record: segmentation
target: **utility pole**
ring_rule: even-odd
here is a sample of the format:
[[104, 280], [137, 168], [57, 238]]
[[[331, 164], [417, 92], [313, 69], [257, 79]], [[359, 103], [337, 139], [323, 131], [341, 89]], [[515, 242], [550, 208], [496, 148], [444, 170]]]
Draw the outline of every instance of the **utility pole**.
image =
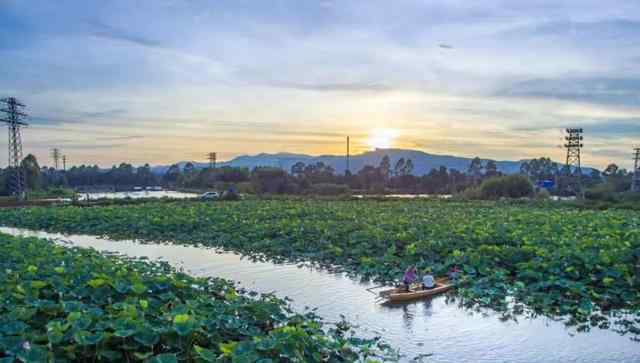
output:
[[568, 134], [565, 138], [566, 142], [564, 146], [567, 150], [566, 161], [566, 165], [571, 175], [577, 175], [576, 192], [578, 196], [582, 196], [582, 182], [581, 159], [581, 148], [584, 146], [582, 142], [583, 138], [582, 134], [584, 130], [581, 128], [568, 128], [564, 131]]
[[211, 152], [207, 154], [207, 157], [209, 161], [209, 168], [212, 169], [216, 168], [217, 155], [216, 152]]
[[13, 97], [9, 97], [0, 100], [4, 104], [0, 110], [0, 122], [8, 124], [8, 147], [9, 169], [13, 171], [10, 185], [12, 193], [16, 196], [18, 200], [24, 200], [25, 196], [25, 177], [22, 165], [22, 148], [21, 127], [29, 125], [26, 122], [22, 121], [27, 115], [21, 111], [26, 106]]
[[351, 175], [350, 168], [350, 138], [348, 135], [347, 137], [346, 164], [345, 176]]
[[67, 158], [66, 160], [66, 155], [63, 155], [62, 158], [63, 167], [63, 171], [66, 171], [66, 164]]
[[53, 148], [55, 149], [52, 149], [51, 155], [53, 159], [54, 165], [55, 170], [57, 171], [59, 168], [59, 161], [61, 157], [61, 156], [60, 152], [58, 148]]
[[636, 147], [638, 148], [634, 148], [634, 169], [632, 181], [631, 190], [634, 192], [640, 192], [640, 147]]

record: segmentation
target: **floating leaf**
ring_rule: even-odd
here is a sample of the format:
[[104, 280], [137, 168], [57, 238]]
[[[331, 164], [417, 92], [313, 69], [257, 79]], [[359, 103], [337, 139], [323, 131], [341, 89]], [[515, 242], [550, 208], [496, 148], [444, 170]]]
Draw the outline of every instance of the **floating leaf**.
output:
[[176, 363], [178, 362], [177, 357], [175, 354], [159, 354], [161, 355], [157, 355], [146, 361], [148, 363]]

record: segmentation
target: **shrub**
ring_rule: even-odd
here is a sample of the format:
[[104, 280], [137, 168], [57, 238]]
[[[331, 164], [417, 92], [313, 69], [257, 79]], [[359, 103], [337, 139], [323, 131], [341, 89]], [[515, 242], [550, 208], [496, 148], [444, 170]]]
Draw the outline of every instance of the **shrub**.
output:
[[479, 186], [473, 186], [465, 189], [460, 193], [456, 194], [455, 197], [456, 199], [465, 200], [478, 200], [482, 199], [481, 191]]
[[330, 195], [332, 196], [337, 195], [341, 195], [350, 194], [351, 191], [348, 185], [343, 184], [323, 183], [319, 183], [312, 186], [312, 191], [314, 194], [327, 196]]
[[602, 183], [590, 188], [585, 191], [585, 198], [589, 200], [594, 200], [612, 202], [616, 202], [617, 200], [614, 185], [607, 183]]
[[241, 196], [237, 192], [230, 190], [228, 190], [223, 192], [220, 198], [220, 200], [229, 201], [234, 201], [241, 200]]
[[527, 177], [519, 174], [495, 177], [483, 181], [480, 187], [480, 195], [482, 199], [514, 198], [531, 197], [534, 193], [533, 186]]
[[538, 191], [536, 195], [536, 199], [541, 200], [546, 200], [550, 199], [551, 195], [549, 191], [546, 189], [542, 189]]

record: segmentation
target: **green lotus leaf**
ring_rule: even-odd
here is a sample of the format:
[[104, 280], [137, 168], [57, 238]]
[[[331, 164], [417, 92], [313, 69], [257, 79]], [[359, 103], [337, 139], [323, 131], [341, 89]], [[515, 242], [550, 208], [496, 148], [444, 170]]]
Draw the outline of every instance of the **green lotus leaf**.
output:
[[146, 363], [176, 363], [178, 362], [177, 357], [175, 354], [171, 354], [167, 353], [168, 354], [163, 354], [157, 355], [153, 357], [146, 361]]

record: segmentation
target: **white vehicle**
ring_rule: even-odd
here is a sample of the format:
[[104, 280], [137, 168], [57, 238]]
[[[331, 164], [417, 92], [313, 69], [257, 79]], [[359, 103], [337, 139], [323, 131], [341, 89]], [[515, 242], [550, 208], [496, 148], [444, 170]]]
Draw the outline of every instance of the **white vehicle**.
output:
[[206, 192], [200, 196], [200, 199], [205, 200], [219, 199], [220, 195], [218, 192]]

